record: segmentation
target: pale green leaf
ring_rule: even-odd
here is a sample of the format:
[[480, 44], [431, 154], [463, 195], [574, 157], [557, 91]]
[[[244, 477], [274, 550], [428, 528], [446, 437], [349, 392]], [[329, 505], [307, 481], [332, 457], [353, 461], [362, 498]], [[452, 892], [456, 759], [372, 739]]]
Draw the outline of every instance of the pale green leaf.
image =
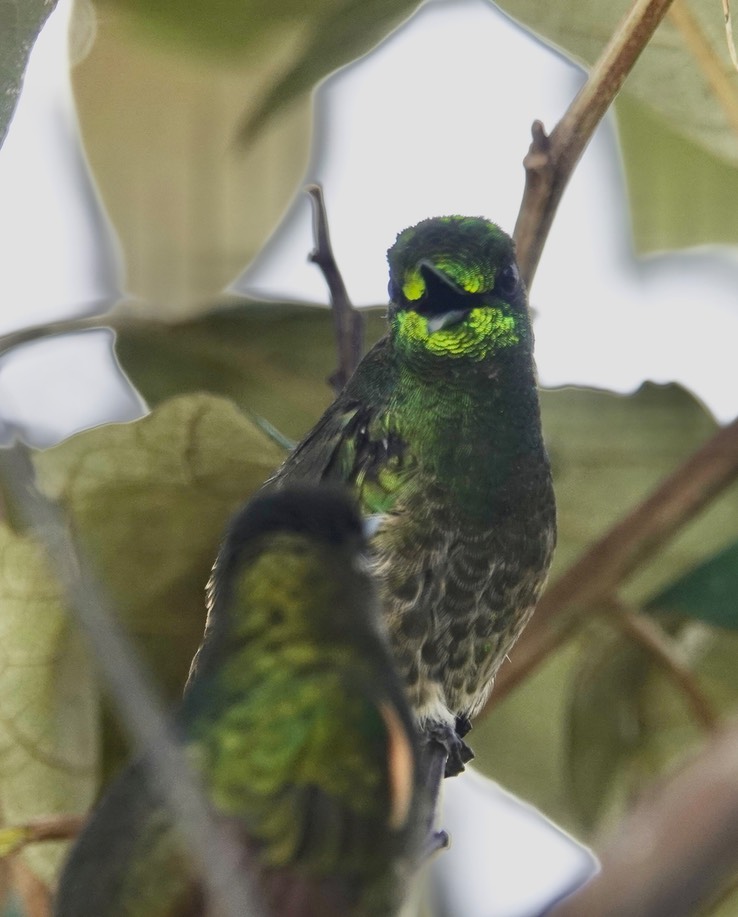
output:
[[[80, 637], [66, 612], [40, 549], [29, 539], [0, 526], [0, 742], [0, 806], [6, 824], [23, 824], [37, 817], [86, 811], [95, 796], [98, 780], [98, 690]], [[67, 845], [54, 842], [28, 848], [23, 854], [32, 868], [46, 884], [51, 881]]]
[[74, 530], [147, 662], [170, 697], [177, 696], [202, 633], [204, 618], [204, 588], [224, 525], [231, 513], [255, 491], [283, 457], [283, 452], [229, 402], [203, 395], [181, 397], [161, 405], [154, 413], [135, 423], [103, 426], [80, 434], [35, 457], [40, 487], [69, 513]]
[[738, 244], [738, 222], [735, 217], [738, 194], [738, 168], [692, 140], [679, 134], [676, 129], [639, 102], [623, 96], [615, 104], [622, 159], [624, 164], [634, 245], [637, 251], [645, 253], [709, 244]]
[[[683, 0], [672, 7], [627, 79], [616, 108], [620, 128], [636, 248], [641, 252], [718, 242], [736, 243], [735, 221], [732, 216], [738, 183], [738, 75], [730, 60], [721, 3]], [[524, 26], [586, 68], [595, 63], [630, 5], [629, 0], [564, 0], [551, 5], [534, 0], [501, 0], [498, 5]]]
[[[267, 419], [280, 431], [293, 439], [301, 437], [329, 404], [333, 396], [327, 379], [336, 364], [336, 349], [332, 314], [327, 310], [272, 303], [216, 311], [189, 322], [174, 324], [156, 322], [125, 320], [116, 324], [116, 353], [126, 373], [150, 405], [183, 392], [207, 391], [230, 398], [241, 408]], [[383, 312], [366, 311], [366, 340], [373, 343], [387, 327]]]
[[[100, 0], [96, 43], [73, 73], [73, 84], [89, 163], [125, 255], [128, 291], [159, 317], [178, 318], [210, 308], [258, 252], [277, 225], [307, 169], [312, 129], [310, 91], [327, 73], [373, 47], [409, 13], [419, 0], [324, 0], [306, 5], [292, 0], [218, 0], [216, 4], [199, 0], [176, 4], [163, 0]], [[251, 125], [247, 150], [236, 141], [245, 122]], [[293, 102], [278, 120], [268, 117]]]

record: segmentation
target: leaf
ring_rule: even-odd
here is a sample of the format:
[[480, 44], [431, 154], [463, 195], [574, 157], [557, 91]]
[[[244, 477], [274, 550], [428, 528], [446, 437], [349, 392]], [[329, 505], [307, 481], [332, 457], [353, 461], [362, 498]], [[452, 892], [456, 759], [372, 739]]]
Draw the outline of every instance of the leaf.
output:
[[169, 698], [179, 695], [193, 654], [201, 638], [204, 621], [204, 589], [221, 534], [229, 515], [259, 487], [283, 457], [283, 452], [229, 402], [199, 394], [175, 399], [159, 406], [151, 415], [131, 424], [110, 425], [86, 431], [35, 457], [40, 487], [69, 513], [73, 529], [145, 658]]
[[266, 94], [241, 128], [239, 137], [243, 143], [250, 143], [270, 118], [302, 94], [316, 86], [323, 77], [342, 66], [360, 57], [384, 38], [421, 4], [416, 0], [344, 0], [337, 7], [321, 20], [314, 22], [311, 32], [292, 64]]
[[22, 87], [24, 74], [29, 56], [41, 28], [56, 5], [56, 0], [0, 0], [0, 148], [4, 142]]
[[[71, 528], [168, 701], [179, 698], [193, 654], [202, 637], [205, 614], [204, 588], [227, 518], [263, 481], [281, 459], [283, 453], [229, 402], [198, 394], [168, 401], [136, 423], [103, 426], [80, 434], [34, 457], [39, 486], [66, 510]], [[98, 686], [73, 620], [63, 609], [58, 591], [35, 542], [0, 527], [0, 750], [0, 804], [6, 824], [22, 824], [51, 814], [85, 812], [100, 783], [100, 753], [105, 774], [118, 764], [125, 746], [110, 719], [101, 727], [98, 705]], [[47, 884], [53, 879], [63, 848], [59, 843], [43, 843], [25, 851], [34, 872]]]
[[738, 235], [734, 203], [738, 198], [738, 168], [705, 150], [703, 146], [681, 135], [662, 118], [637, 101], [622, 95], [615, 105], [618, 124], [618, 134], [625, 171], [632, 233], [636, 250], [645, 253], [715, 243], [738, 244]]
[[[0, 741], [0, 803], [5, 823], [20, 824], [52, 814], [86, 811], [95, 796], [98, 776], [98, 691], [81, 640], [62, 605], [59, 594], [40, 550], [31, 540], [0, 526]], [[51, 882], [67, 845], [55, 842], [28, 849], [23, 856], [44, 884]]]
[[308, 163], [310, 144], [310, 108], [308, 99], [262, 133], [248, 152], [234, 147], [238, 123], [257, 102], [259, 87], [272, 81], [291, 59], [302, 27], [300, 18], [279, 30], [252, 29], [253, 51], [243, 57], [206, 59], [194, 54], [184, 55], [152, 41], [142, 41], [126, 16], [112, 4], [99, 19], [97, 38], [89, 54], [71, 73], [86, 155], [102, 198], [125, 255], [127, 292], [140, 300], [139, 311], [156, 309], [157, 317], [181, 318], [223, 301], [223, 291], [262, 247], [299, 186]]
[[[541, 393], [544, 431], [553, 467], [559, 519], [559, 536], [552, 577], [571, 564], [576, 557], [630, 508], [635, 506], [663, 479], [717, 430], [717, 424], [701, 404], [681, 386], [646, 383], [631, 397], [602, 391], [571, 387]], [[734, 486], [686, 528], [627, 582], [621, 597], [637, 607], [678, 576], [738, 536], [738, 486]]]
[[[598, 810], [597, 785], [610, 786], [616, 794], [623, 791], [615, 775], [629, 749], [624, 709], [630, 690], [624, 676], [636, 679], [637, 665], [630, 659], [613, 659], [584, 633], [569, 643], [476, 725], [469, 740], [477, 755], [476, 763], [483, 771], [572, 831], [581, 832], [584, 813], [592, 824], [607, 807], [606, 800]], [[551, 579], [571, 564], [578, 555], [710, 436], [718, 426], [700, 404], [680, 386], [647, 384], [630, 397], [594, 390], [571, 388], [542, 392], [543, 427], [553, 466], [560, 534]], [[733, 487], [627, 582], [621, 596], [636, 606], [721, 546], [738, 538], [738, 488]], [[570, 708], [575, 702], [592, 711], [581, 730], [580, 803], [571, 798]], [[690, 742], [696, 735], [683, 702], [669, 681], [664, 694], [678, 708], [673, 742], [667, 750], [683, 752], [686, 740], [679, 728], [686, 723]], [[599, 688], [590, 679], [581, 697], [576, 691], [580, 663], [594, 679], [601, 667], [603, 683]], [[614, 752], [617, 743], [624, 747], [620, 759]], [[643, 729], [662, 728], [648, 720]], [[649, 772], [654, 773], [664, 762], [660, 758]], [[630, 718], [628, 730], [639, 720]], [[600, 758], [596, 743], [603, 743]]]
[[[627, 804], [644, 792], [657, 776], [663, 775], [685, 760], [705, 736], [695, 722], [691, 709], [676, 683], [659, 666], [655, 660], [626, 638], [601, 626], [591, 630], [581, 656], [582, 661], [571, 682], [569, 762], [573, 801], [585, 825], [590, 828], [619, 816]], [[701, 691], [715, 710], [733, 714], [738, 706], [738, 673], [735, 666], [738, 635], [699, 623], [661, 616], [681, 659], [688, 664]]]
[[569, 693], [567, 762], [572, 806], [582, 826], [590, 833], [594, 831], [612, 794], [619, 775], [627, 766], [630, 758], [649, 738], [639, 700], [647, 679], [652, 660], [642, 648], [601, 624], [584, 644], [580, 663], [574, 670]]
[[[116, 324], [116, 351], [123, 368], [149, 404], [157, 404], [163, 399], [185, 392], [206, 391], [231, 398], [242, 410], [264, 417], [282, 433], [294, 439], [303, 436], [333, 398], [326, 380], [336, 361], [332, 316], [328, 310], [272, 303], [216, 311], [190, 322], [170, 324], [125, 319]], [[383, 312], [367, 311], [366, 340], [374, 342], [386, 328]]]
[[649, 608], [680, 613], [715, 625], [738, 630], [738, 543], [733, 543], [688, 572], [651, 599], [648, 604]]
[[[629, 76], [616, 107], [631, 201], [636, 243], [641, 252], [718, 241], [734, 244], [737, 232], [729, 217], [730, 193], [738, 181], [738, 75], [730, 61], [721, 5], [697, 0], [682, 0], [674, 4]], [[498, 5], [527, 28], [577, 62], [589, 66], [596, 61], [629, 5], [625, 0], [616, 4], [601, 0], [567, 0], [554, 4], [542, 4], [536, 0], [503, 0]], [[725, 181], [722, 198], [719, 194], [719, 180]], [[662, 178], [669, 176], [668, 188]]]
[[[223, 299], [223, 292], [264, 245], [302, 182], [310, 152], [312, 109], [308, 92], [335, 67], [366, 51], [389, 33], [419, 0], [322, 0], [305, 5], [292, 0], [219, 0], [216, 4], [199, 0], [175, 4], [167, 0], [98, 0], [99, 19], [97, 39], [89, 54], [73, 72], [73, 83], [86, 150], [96, 182], [126, 254], [128, 291], [162, 317], [179, 318], [197, 313]], [[236, 139], [244, 120], [251, 123], [248, 149], [239, 148]], [[297, 102], [278, 121], [266, 119], [291, 101]]]

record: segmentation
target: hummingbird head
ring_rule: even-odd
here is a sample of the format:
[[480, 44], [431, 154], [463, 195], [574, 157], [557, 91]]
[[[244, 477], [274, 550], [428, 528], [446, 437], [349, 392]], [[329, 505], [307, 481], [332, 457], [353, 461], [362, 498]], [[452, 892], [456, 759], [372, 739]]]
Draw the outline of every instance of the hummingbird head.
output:
[[512, 239], [497, 226], [481, 218], [448, 216], [428, 219], [401, 232], [388, 254], [391, 335], [398, 346], [408, 353], [427, 353], [437, 357], [478, 361], [530, 339], [526, 292], [518, 272]]
[[374, 588], [365, 557], [366, 541], [363, 526], [353, 498], [345, 491], [326, 485], [322, 486], [294, 486], [257, 495], [232, 520], [214, 566], [209, 585], [209, 611], [208, 624], [214, 644], [222, 646], [249, 640], [256, 645], [303, 641], [349, 645], [364, 636], [375, 641], [380, 628]]

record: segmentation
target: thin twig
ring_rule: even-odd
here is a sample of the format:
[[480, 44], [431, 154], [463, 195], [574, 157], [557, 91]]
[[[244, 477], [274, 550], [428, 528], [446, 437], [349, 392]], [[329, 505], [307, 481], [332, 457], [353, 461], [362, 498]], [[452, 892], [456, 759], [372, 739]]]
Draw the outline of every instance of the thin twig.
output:
[[60, 814], [37, 819], [22, 825], [3, 826], [0, 830], [0, 857], [5, 857], [16, 854], [28, 844], [46, 841], [68, 840], [76, 837], [86, 821], [84, 816], [73, 814]]
[[338, 357], [338, 367], [329, 380], [336, 394], [341, 391], [359, 363], [363, 348], [363, 315], [353, 307], [335, 258], [330, 241], [326, 208], [321, 185], [311, 184], [304, 189], [310, 196], [313, 207], [313, 228], [315, 247], [308, 258], [319, 267], [323, 274], [329, 289], [333, 315]]
[[183, 838], [200, 870], [208, 899], [217, 911], [229, 917], [242, 917], [261, 913], [252, 884], [243, 869], [244, 854], [217, 821], [158, 700], [155, 690], [139, 665], [132, 644], [118, 626], [109, 603], [83, 557], [77, 550], [59, 508], [37, 491], [29, 450], [17, 441], [12, 448], [0, 449], [0, 471], [5, 491], [13, 497], [15, 510], [44, 547], [76, 618], [92, 649], [92, 655], [108, 685], [123, 723], [137, 746], [150, 764], [152, 779], [169, 808]]
[[562, 195], [575, 166], [587, 145], [595, 129], [619, 91], [625, 79], [674, 0], [635, 0], [630, 10], [618, 26], [611, 40], [593, 67], [585, 84], [551, 134], [547, 136], [540, 121], [534, 122], [532, 129], [533, 140], [528, 154], [525, 158], [526, 180], [524, 194], [514, 232], [521, 274], [527, 286], [531, 285], [546, 240]]
[[0, 336], [0, 356], [19, 346], [49, 337], [60, 335], [109, 327], [110, 315], [93, 315], [91, 316], [70, 318], [31, 326]]
[[496, 704], [567, 639], [598, 602], [613, 594], [617, 586], [738, 477], [738, 419], [722, 429], [666, 479], [644, 500], [579, 557], [577, 561], [546, 590], [532, 619], [497, 678], [490, 704]]
[[730, 6], [730, 0], [723, 0], [724, 23], [725, 27], [727, 44], [731, 61], [735, 69], [738, 70], [738, 56], [736, 50], [734, 39]]
[[602, 871], [584, 887], [547, 913], [550, 917], [689, 917], [699, 912], [699, 906], [709, 900], [738, 867], [738, 726], [734, 725], [728, 730], [721, 731], [692, 762], [647, 795], [621, 823], [599, 852]]
[[695, 719], [705, 731], [714, 732], [719, 725], [720, 721], [712, 706], [701, 689], [692, 670], [680, 658], [678, 648], [675, 642], [652, 617], [629, 609], [617, 599], [611, 599], [604, 608], [609, 612], [607, 619], [647, 652], [659, 666], [675, 682], [691, 708]]

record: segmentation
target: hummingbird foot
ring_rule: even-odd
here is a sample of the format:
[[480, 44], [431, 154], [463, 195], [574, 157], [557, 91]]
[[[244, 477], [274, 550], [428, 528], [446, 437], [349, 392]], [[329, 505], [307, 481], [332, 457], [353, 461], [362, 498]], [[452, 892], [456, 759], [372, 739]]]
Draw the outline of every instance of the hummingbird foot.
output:
[[428, 834], [421, 850], [420, 861], [422, 864], [439, 851], [450, 848], [451, 840], [449, 834], [444, 830], [431, 829]]
[[473, 727], [471, 721], [467, 715], [462, 713], [456, 716], [455, 723], [455, 729], [457, 734], [460, 738], [464, 738], [469, 733]]
[[445, 752], [445, 760], [444, 777], [456, 776], [465, 770], [465, 764], [474, 759], [474, 754], [470, 747], [464, 742], [456, 727], [446, 723], [435, 723], [425, 728], [430, 742], [440, 746]]

